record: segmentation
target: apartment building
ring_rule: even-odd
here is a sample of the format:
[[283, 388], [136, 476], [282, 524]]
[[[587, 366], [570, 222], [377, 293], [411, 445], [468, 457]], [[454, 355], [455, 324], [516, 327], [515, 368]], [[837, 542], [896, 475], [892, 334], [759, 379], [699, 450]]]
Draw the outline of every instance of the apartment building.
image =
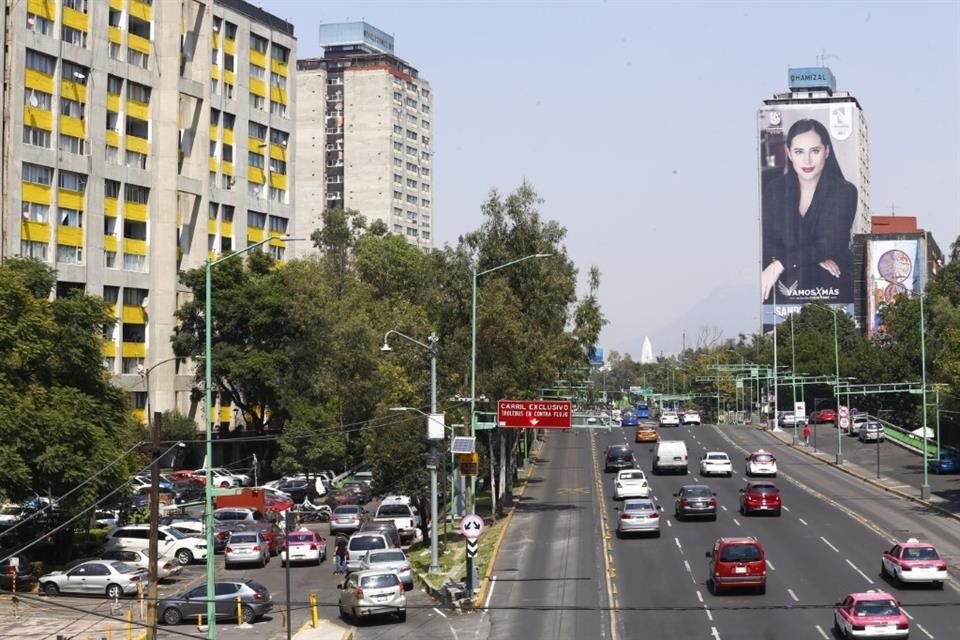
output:
[[295, 182], [300, 215], [311, 230], [320, 226], [324, 208], [356, 209], [369, 220], [381, 219], [391, 232], [405, 236], [411, 244], [428, 251], [433, 245], [433, 156], [432, 95], [429, 83], [408, 63], [394, 55], [394, 37], [364, 22], [321, 24], [320, 41], [324, 49], [323, 57], [297, 60], [297, 91], [300, 101], [297, 116], [297, 129], [300, 142], [296, 154]]
[[[202, 406], [192, 399], [193, 369], [175, 362], [170, 345], [176, 310], [189, 294], [179, 283], [178, 272], [202, 266], [207, 258], [268, 238], [295, 233], [293, 178], [287, 164], [294, 151], [295, 90], [289, 61], [297, 54], [292, 25], [242, 0], [25, 0], [6, 4], [2, 161], [3, 207], [1, 255], [33, 257], [56, 269], [58, 297], [77, 287], [111, 302], [117, 323], [105, 334], [104, 365], [130, 396], [142, 419], [149, 398], [143, 373], [150, 369], [150, 411], [178, 409], [202, 421]], [[285, 243], [272, 239], [266, 246], [277, 259], [287, 258]], [[229, 407], [218, 406], [215, 424], [226, 425], [234, 420]]]

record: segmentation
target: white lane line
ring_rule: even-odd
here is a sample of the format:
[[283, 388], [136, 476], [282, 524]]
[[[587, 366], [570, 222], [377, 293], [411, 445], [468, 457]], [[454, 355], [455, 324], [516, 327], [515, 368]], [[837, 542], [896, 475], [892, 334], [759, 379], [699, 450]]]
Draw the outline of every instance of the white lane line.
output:
[[734, 517], [733, 520], [733, 521], [737, 526], [741, 526], [741, 524], [738, 520], [738, 519]]
[[819, 625], [815, 625], [816, 630], [817, 630], [821, 637], [825, 640], [829, 640], [829, 636], [827, 634]]
[[772, 571], [776, 569], [775, 568], [772, 563], [768, 560], [766, 560], [767, 567]]
[[[720, 636], [718, 631], [715, 627], [711, 627], [711, 633], [714, 639], [715, 640], [720, 640]], [[708, 617], [711, 617], [710, 618], [712, 622], [712, 617], [709, 616], [709, 612], [708, 610]]]
[[720, 505], [722, 510], [727, 511], [727, 509], [724, 505]]
[[444, 618], [447, 618], [446, 614], [445, 614], [440, 610], [438, 608], [434, 607], [433, 610], [434, 611], [439, 615]]
[[799, 599], [792, 590], [793, 589], [788, 588], [787, 591], [791, 598], [795, 601], [799, 601]]
[[902, 607], [901, 606], [901, 611], [903, 612], [906, 617], [912, 621], [914, 618], [907, 610]]
[[670, 520], [669, 519], [665, 519], [668, 527], [672, 527], [672, 524]]
[[496, 582], [496, 576], [492, 576], [491, 581], [490, 588], [488, 592], [487, 597], [484, 604], [485, 611], [489, 606], [492, 597]]
[[808, 523], [802, 518], [798, 518], [799, 522], [805, 526], [808, 526]]
[[919, 624], [915, 625], [915, 626], [932, 640], [935, 639], [933, 638], [935, 637]]
[[821, 536], [820, 535], [820, 539], [835, 552], [839, 554], [839, 550], [830, 543], [825, 537]]
[[858, 573], [866, 580], [867, 580], [869, 584], [873, 585], [874, 581], [864, 573], [853, 563], [848, 559], [846, 559], [846, 563]]
[[702, 602], [703, 604], [704, 600], [700, 591], [698, 590], [697, 589], [696, 594], [701, 604]]
[[791, 511], [790, 510], [788, 507], [784, 506], [782, 506], [782, 509], [787, 512]]
[[[704, 603], [703, 607], [709, 621], [713, 622], [713, 617], [708, 605]], [[719, 637], [718, 635], [715, 637]]]
[[684, 564], [685, 568], [688, 573], [692, 573], [692, 569], [688, 561], [686, 560], [684, 560]]
[[676, 545], [681, 553], [683, 553], [682, 545], [677, 537], [674, 538]]

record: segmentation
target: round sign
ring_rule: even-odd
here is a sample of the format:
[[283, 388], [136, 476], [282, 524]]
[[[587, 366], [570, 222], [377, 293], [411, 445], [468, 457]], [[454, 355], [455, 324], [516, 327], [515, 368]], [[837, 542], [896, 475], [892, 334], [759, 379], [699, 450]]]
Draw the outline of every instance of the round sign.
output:
[[460, 528], [460, 533], [468, 540], [472, 542], [477, 540], [483, 532], [485, 528], [484, 520], [479, 516], [474, 514], [466, 515], [461, 521]]
[[845, 417], [849, 416], [849, 408], [845, 406], [840, 406], [840, 408], [839, 413], [841, 417]]
[[844, 430], [848, 429], [850, 424], [850, 421], [848, 417], [844, 416], [845, 417], [841, 417], [839, 422], [840, 424], [840, 428]]

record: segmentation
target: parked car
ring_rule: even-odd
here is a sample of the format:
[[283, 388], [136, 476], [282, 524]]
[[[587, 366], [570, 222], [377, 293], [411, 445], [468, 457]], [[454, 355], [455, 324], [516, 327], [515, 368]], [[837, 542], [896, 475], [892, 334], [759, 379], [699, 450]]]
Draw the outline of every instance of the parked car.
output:
[[7, 503], [0, 507], [0, 528], [4, 528], [9, 527], [20, 521], [23, 515], [23, 509], [19, 504]]
[[402, 543], [399, 532], [394, 522], [389, 520], [378, 521], [372, 520], [368, 520], [360, 527], [360, 532], [370, 532], [379, 533], [385, 536], [391, 544], [391, 547], [400, 549]]
[[706, 517], [712, 520], [716, 520], [717, 514], [717, 505], [716, 494], [708, 485], [684, 485], [675, 495], [675, 518], [679, 521], [691, 517]]
[[285, 535], [283, 530], [276, 522], [268, 521], [255, 521], [251, 523], [247, 522], [247, 529], [251, 531], [255, 531], [259, 532], [265, 543], [270, 557], [279, 554], [285, 543]]
[[358, 505], [360, 502], [359, 497], [352, 491], [344, 489], [333, 489], [328, 492], [325, 501], [327, 505], [334, 509], [339, 506], [346, 505]]
[[116, 599], [122, 596], [137, 595], [138, 588], [147, 589], [147, 575], [145, 571], [115, 560], [87, 560], [79, 563], [65, 571], [56, 571], [43, 575], [39, 579], [40, 591], [49, 596], [55, 596], [61, 593], [68, 593], [92, 595], [105, 595], [109, 598]]
[[[112, 549], [103, 551], [100, 559], [120, 561], [133, 568], [149, 573], [149, 555], [147, 551], [137, 550]], [[180, 574], [184, 567], [174, 558], [159, 556], [157, 563], [157, 579], [162, 580]]]
[[409, 561], [405, 553], [401, 549], [371, 550], [362, 558], [359, 565], [361, 571], [373, 570], [392, 571], [398, 575], [405, 591], [413, 590], [413, 576]]
[[[226, 473], [220, 469], [212, 468], [211, 471], [211, 481], [215, 487], [226, 488], [241, 486], [240, 485], [239, 479], [231, 474]], [[205, 483], [206, 474], [205, 469], [196, 469], [194, 474], [203, 478]]]
[[420, 518], [412, 504], [402, 501], [385, 499], [378, 508], [374, 517], [375, 521], [387, 520], [393, 522], [398, 531], [402, 541], [409, 543], [413, 542], [417, 535]]
[[747, 537], [723, 537], [716, 540], [711, 550], [706, 552], [706, 556], [709, 560], [709, 571], [708, 586], [715, 594], [727, 589], [738, 588], [756, 588], [761, 594], [766, 592], [767, 567], [763, 546], [755, 536]]
[[406, 622], [406, 599], [404, 588], [398, 575], [391, 571], [370, 570], [360, 571], [349, 574], [343, 584], [338, 586], [340, 615], [344, 620], [379, 615], [392, 615], [400, 622]]
[[716, 475], [723, 475], [731, 478], [733, 473], [732, 462], [729, 457], [725, 452], [709, 451], [704, 454], [699, 463], [701, 476]]
[[318, 565], [326, 559], [327, 551], [326, 541], [315, 531], [305, 528], [287, 533], [285, 544], [280, 553], [282, 564], [298, 562], [308, 562]]
[[346, 490], [351, 491], [356, 495], [360, 503], [364, 504], [370, 501], [372, 497], [372, 492], [369, 486], [365, 483], [361, 481], [350, 481], [343, 484], [342, 488]]
[[949, 451], [941, 450], [938, 458], [931, 458], [927, 463], [929, 472], [937, 474], [949, 474], [960, 473], [960, 453], [957, 453]]
[[176, 470], [166, 474], [168, 480], [172, 483], [183, 481], [189, 481], [194, 480], [203, 484], [205, 484], [205, 475], [201, 473], [199, 476], [195, 470]]
[[745, 472], [748, 477], [755, 476], [769, 476], [776, 477], [777, 473], [777, 462], [775, 457], [769, 452], [763, 449], [759, 449], [750, 454], [746, 459]]
[[243, 521], [252, 522], [265, 520], [264, 514], [258, 510], [245, 507], [223, 507], [225, 508], [215, 509], [213, 513], [213, 518], [221, 522], [230, 521]]
[[622, 538], [628, 534], [641, 533], [649, 533], [656, 537], [660, 535], [660, 512], [663, 508], [648, 498], [640, 498], [636, 499], [626, 499], [621, 506], [616, 509], [621, 512], [617, 522], [616, 535]]
[[8, 591], [31, 592], [37, 581], [31, 570], [30, 558], [21, 551], [13, 555], [14, 549], [0, 551], [0, 586], [0, 590]]
[[314, 499], [319, 497], [315, 487], [315, 481], [310, 481], [304, 478], [289, 478], [284, 480], [277, 486], [277, 490], [281, 491], [289, 496], [293, 503], [298, 504], [302, 503], [307, 498]]
[[[219, 580], [214, 585], [215, 612], [218, 619], [229, 619], [237, 621], [237, 598], [240, 598], [240, 618], [243, 623], [251, 624], [271, 610], [273, 603], [272, 596], [267, 588], [253, 579]], [[169, 625], [175, 625], [187, 620], [194, 624], [200, 615], [205, 618], [207, 614], [207, 590], [205, 583], [176, 596], [160, 599], [158, 606], [160, 620]]]
[[[142, 474], [140, 475], [136, 475], [131, 478], [131, 486], [136, 489], [148, 488], [152, 486], [151, 478], [150, 475]], [[170, 490], [172, 486], [170, 481], [161, 478], [158, 483], [161, 490]]]
[[636, 460], [633, 452], [629, 446], [625, 445], [609, 445], [605, 452], [604, 471], [608, 473], [616, 470], [634, 468], [636, 467]]
[[205, 485], [201, 482], [197, 480], [181, 480], [174, 482], [171, 488], [175, 503], [180, 504], [192, 502], [197, 502], [203, 500], [205, 496]]
[[[170, 527], [162, 526], [158, 528], [158, 548], [161, 555], [174, 557], [183, 565], [196, 561], [206, 560], [207, 552], [205, 539], [185, 535], [179, 531]], [[150, 528], [148, 524], [118, 526], [108, 534], [105, 543], [105, 549], [121, 549], [148, 550]]]
[[644, 472], [639, 469], [621, 469], [617, 473], [613, 483], [614, 487], [613, 496], [614, 500], [622, 500], [628, 498], [644, 498], [649, 497], [650, 491], [650, 487]]
[[834, 630], [839, 636], [847, 638], [860, 638], [877, 637], [906, 639], [909, 634], [909, 620], [894, 597], [882, 591], [870, 590], [866, 592], [849, 594], [835, 609], [834, 618]]
[[239, 531], [231, 533], [224, 551], [224, 567], [229, 569], [232, 565], [252, 563], [264, 568], [270, 560], [270, 554], [266, 542], [257, 531]]
[[740, 489], [740, 511], [745, 516], [760, 512], [771, 513], [777, 516], [781, 516], [782, 500], [778, 487], [772, 481], [747, 481], [745, 488]]
[[948, 578], [948, 568], [946, 563], [934, 546], [926, 543], [922, 543], [916, 538], [910, 538], [905, 542], [896, 544], [888, 550], [884, 551], [881, 558], [881, 575], [892, 579], [899, 586], [905, 583], [929, 583], [942, 590], [945, 582]]
[[344, 505], [336, 507], [333, 511], [329, 524], [330, 530], [330, 534], [334, 535], [339, 532], [343, 532], [349, 535], [358, 531], [366, 519], [366, 513], [359, 505]]
[[883, 426], [879, 422], [873, 421], [868, 421], [859, 428], [858, 435], [859, 442], [875, 442], [879, 443], [885, 441], [885, 434]]
[[837, 414], [835, 409], [827, 409], [823, 409], [816, 411], [811, 415], [810, 422], [816, 424], [837, 423]]
[[215, 521], [214, 544], [214, 553], [224, 553], [227, 544], [232, 533], [239, 531], [249, 531], [254, 523], [247, 521], [235, 520], [237, 521], [227, 521], [221, 522]]
[[352, 480], [363, 482], [370, 488], [372, 489], [373, 485], [373, 473], [369, 471], [360, 471], [355, 473]]

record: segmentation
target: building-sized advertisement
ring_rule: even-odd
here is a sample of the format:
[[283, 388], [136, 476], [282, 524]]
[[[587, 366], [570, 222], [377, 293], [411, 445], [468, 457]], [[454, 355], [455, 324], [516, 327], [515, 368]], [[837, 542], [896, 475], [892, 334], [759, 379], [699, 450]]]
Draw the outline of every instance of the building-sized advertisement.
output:
[[922, 241], [914, 239], [908, 240], [868, 240], [866, 250], [867, 272], [866, 318], [868, 335], [883, 331], [883, 306], [903, 294], [912, 296], [921, 291], [925, 283], [926, 264], [925, 253]]
[[773, 104], [763, 107], [758, 113], [761, 202], [761, 294], [764, 330], [768, 329], [809, 302], [819, 301], [853, 315], [855, 273], [851, 241], [853, 234], [866, 232], [868, 204], [864, 187], [867, 183], [865, 158], [861, 158], [865, 148], [860, 138], [860, 113], [855, 101], [812, 104]]

